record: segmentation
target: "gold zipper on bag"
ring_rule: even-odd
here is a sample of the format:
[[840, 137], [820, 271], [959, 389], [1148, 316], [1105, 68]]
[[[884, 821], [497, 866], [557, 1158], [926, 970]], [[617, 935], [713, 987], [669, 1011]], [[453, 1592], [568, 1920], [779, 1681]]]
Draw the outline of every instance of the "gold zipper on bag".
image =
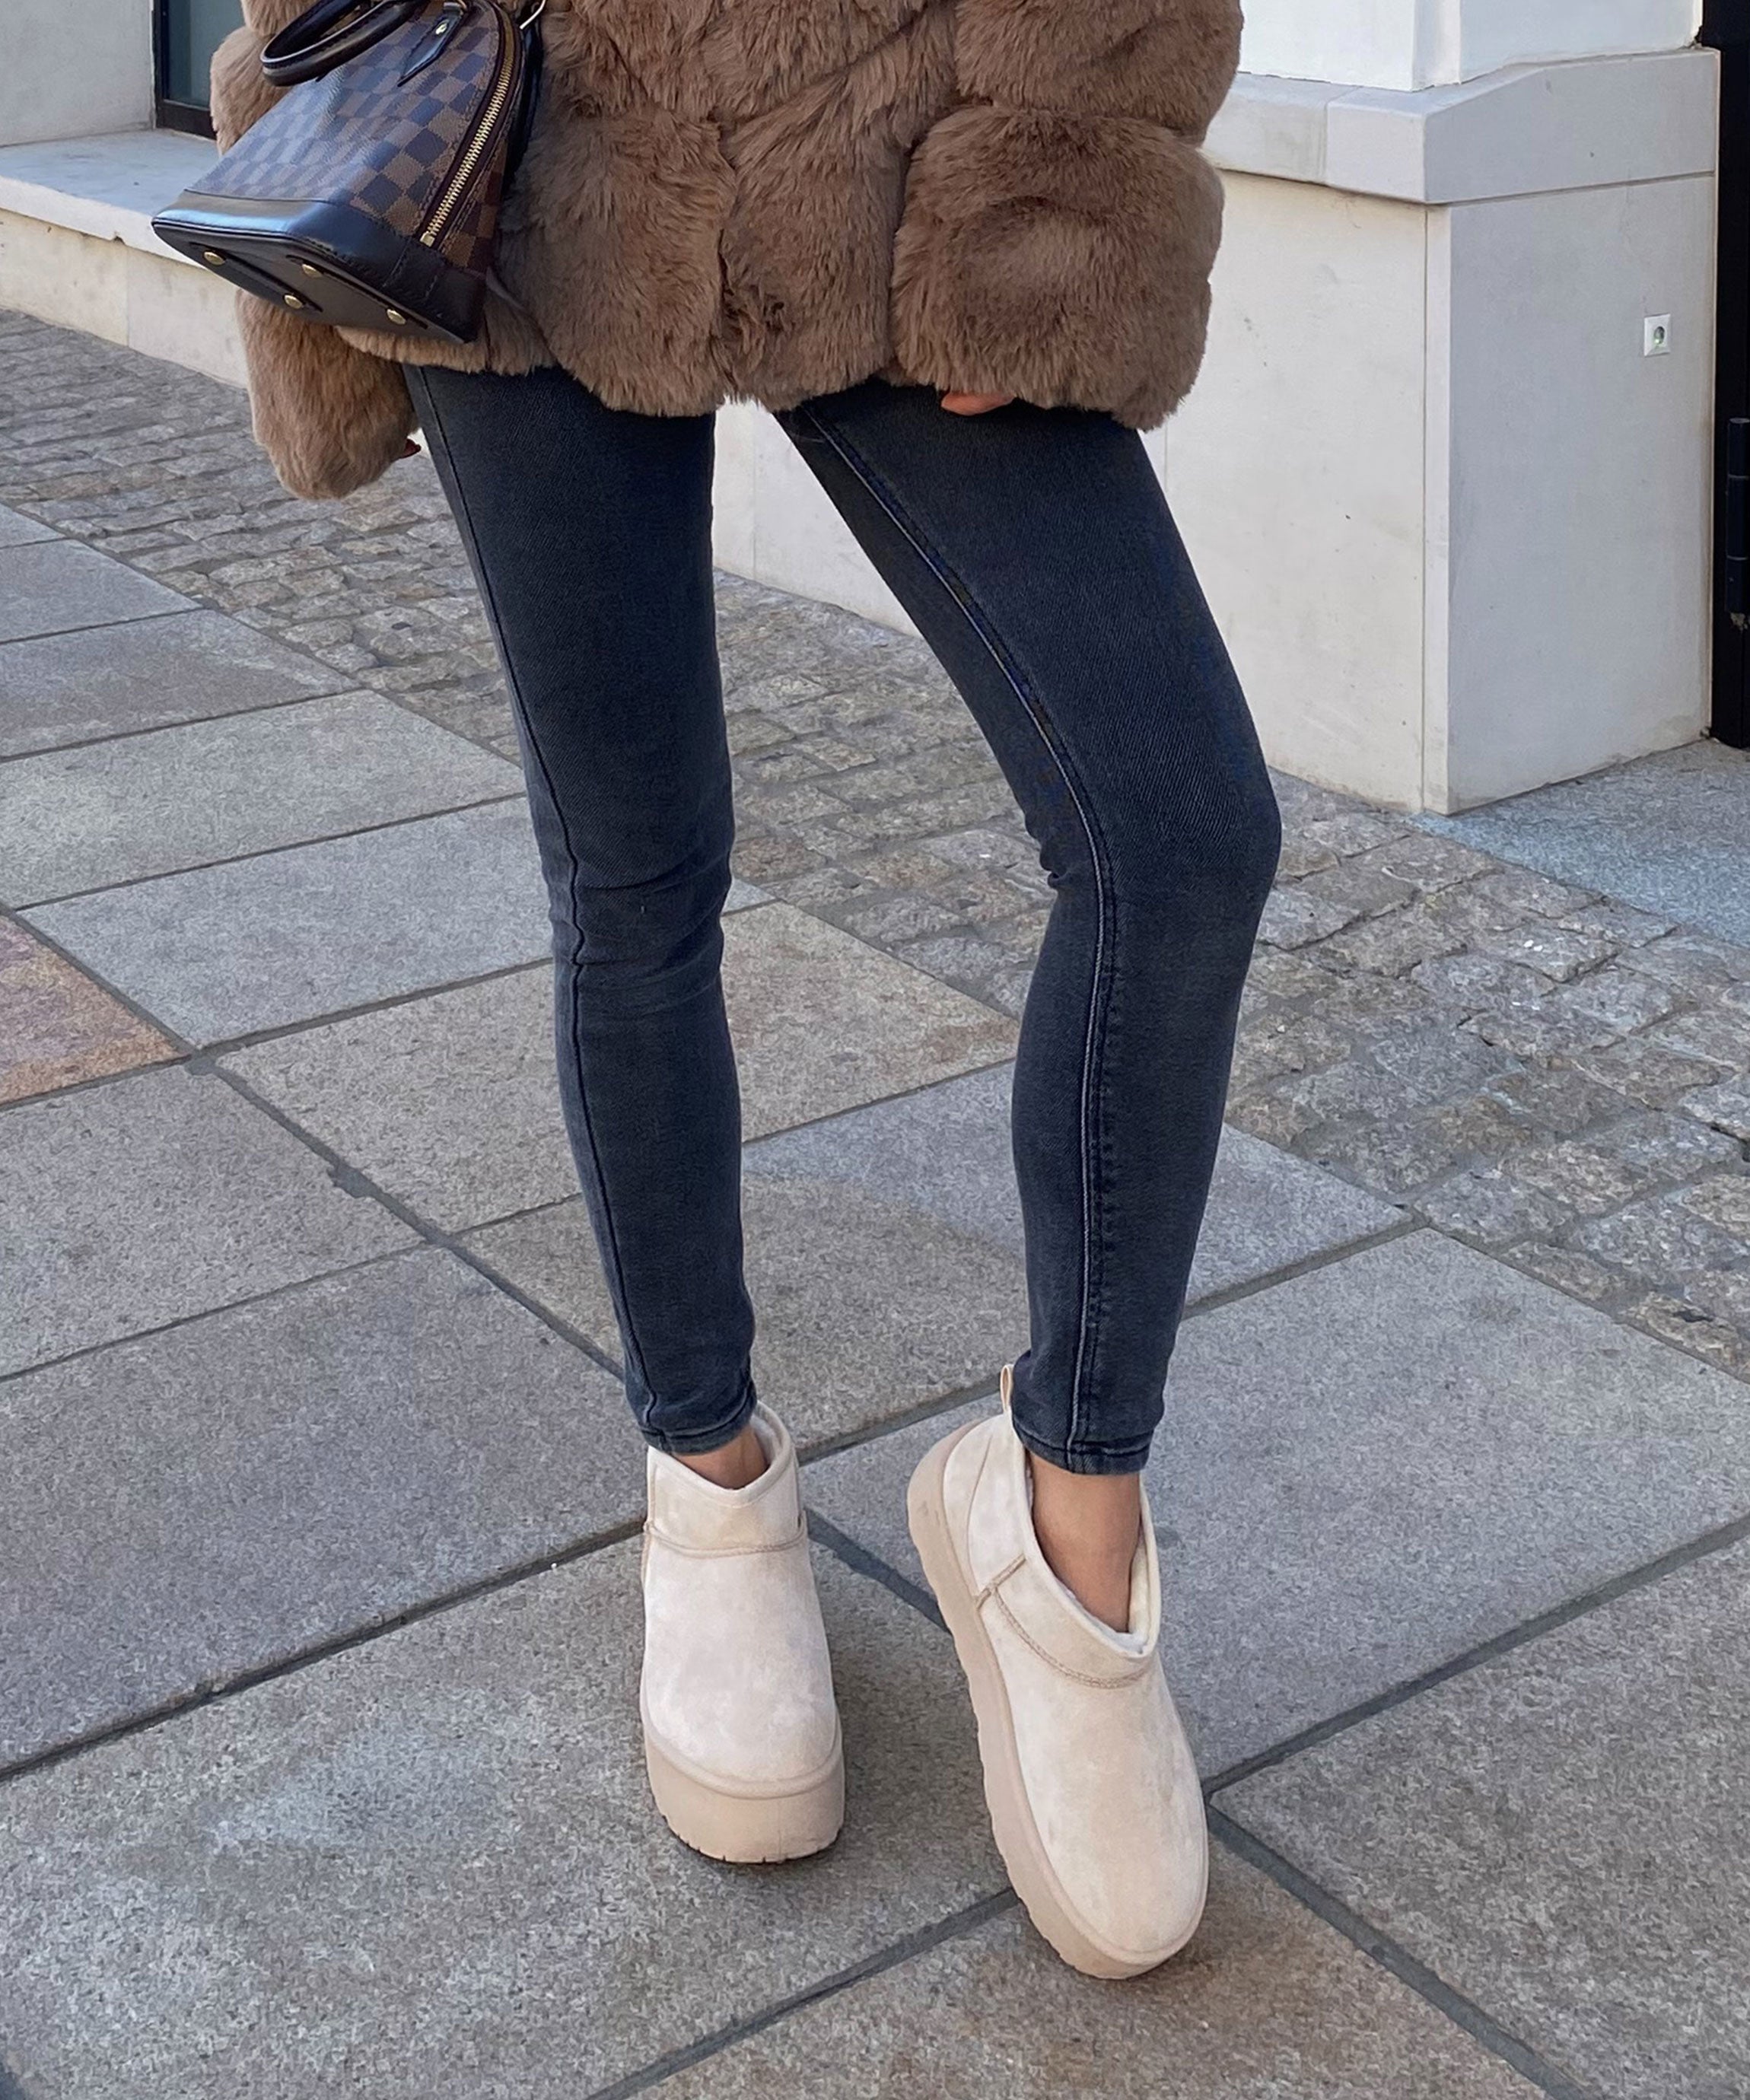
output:
[[418, 238], [421, 245], [434, 247], [461, 201], [485, 152], [511, 90], [518, 68], [519, 26], [500, 15], [504, 27], [500, 69], [474, 132], [455, 170], [430, 212]]

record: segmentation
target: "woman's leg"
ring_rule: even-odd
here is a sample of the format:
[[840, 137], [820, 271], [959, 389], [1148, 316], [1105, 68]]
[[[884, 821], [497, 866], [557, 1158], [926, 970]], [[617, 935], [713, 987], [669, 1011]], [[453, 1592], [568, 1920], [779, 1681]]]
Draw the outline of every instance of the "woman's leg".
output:
[[514, 377], [408, 368], [417, 408], [478, 578], [512, 694], [555, 933], [557, 1048], [565, 1118], [621, 1330], [628, 1396], [644, 1435], [661, 1451], [699, 1456], [752, 1442], [751, 1309], [742, 1278], [738, 1092], [720, 983], [721, 928], [733, 829], [730, 766], [716, 660], [710, 558], [712, 418], [650, 418], [611, 410], [556, 368]]
[[1056, 893], [1022, 1026], [1015, 1083], [1014, 1146], [1027, 1246], [1032, 1347], [1015, 1365], [1009, 1410], [952, 1432], [924, 1456], [907, 1491], [910, 1529], [969, 1681], [994, 1838], [1033, 1922], [1073, 1965], [1104, 1977], [1135, 1974], [1170, 1957], [1195, 1930], [1207, 1887], [1207, 1835], [1196, 1767], [1161, 1670], [1159, 1568], [1138, 1476], [1155, 1428], [1219, 1140], [1238, 1003], [1281, 839], [1276, 804], [1242, 698], [1139, 440], [1100, 416], [1015, 405], [972, 419], [944, 412], [932, 393], [876, 382], [803, 405], [784, 420], [810, 465], [950, 673], [1012, 784]]
[[796, 1450], [782, 1425], [756, 1405], [747, 1367], [752, 1322], [741, 1270], [738, 1096], [719, 977], [732, 825], [730, 765], [716, 662], [710, 560], [711, 419], [651, 419], [612, 411], [557, 370], [518, 378], [412, 373], [415, 400], [476, 571], [513, 694], [555, 929], [558, 1067], [568, 1127], [619, 1321], [629, 1396], [648, 1440], [640, 1708], [650, 1783], [659, 1811], [682, 1841], [720, 1860], [799, 1858], [832, 1842], [843, 1818], [844, 1765], [826, 1637], [809, 1563]]
[[1101, 415], [1016, 405], [976, 418], [946, 413], [930, 391], [874, 382], [805, 404], [780, 419], [828, 493], [956, 682], [1012, 783], [1056, 893], [1020, 1032], [1014, 1092], [1014, 1147], [1027, 1251], [1032, 1346], [1014, 1366], [1012, 1417], [1034, 1456], [1076, 1476], [1123, 1476], [1140, 1470], [1162, 1410], [1162, 1392], [1218, 1146], [1240, 996], [1281, 844], [1276, 804], [1244, 699], [1139, 439]]

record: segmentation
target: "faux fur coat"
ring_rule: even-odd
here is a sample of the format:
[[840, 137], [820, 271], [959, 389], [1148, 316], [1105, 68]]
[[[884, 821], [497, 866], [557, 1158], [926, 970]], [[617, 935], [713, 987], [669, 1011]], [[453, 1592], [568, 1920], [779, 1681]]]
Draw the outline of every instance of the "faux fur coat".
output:
[[[1219, 179], [1197, 149], [1237, 66], [1240, 0], [549, 0], [542, 21], [545, 75], [530, 144], [500, 218], [496, 267], [507, 296], [491, 300], [482, 337], [465, 347], [330, 329], [240, 297], [257, 432], [288, 486], [304, 495], [338, 496], [377, 476], [399, 452], [412, 421], [402, 357], [513, 373], [558, 362], [611, 405], [651, 414], [698, 414], [737, 396], [782, 408], [871, 376], [1101, 410], [1136, 428], [1161, 421], [1192, 386], [1202, 353], [1223, 199]], [[213, 64], [214, 112], [227, 147], [276, 99], [258, 71], [262, 42], [299, 12], [304, 0], [244, 0], [247, 25], [223, 45]]]

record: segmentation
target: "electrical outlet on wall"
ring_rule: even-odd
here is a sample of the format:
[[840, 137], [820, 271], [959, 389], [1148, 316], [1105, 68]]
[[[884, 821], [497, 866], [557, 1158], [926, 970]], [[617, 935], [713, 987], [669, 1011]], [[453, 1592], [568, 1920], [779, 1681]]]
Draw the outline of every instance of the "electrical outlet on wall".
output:
[[1672, 345], [1672, 316], [1667, 315], [1646, 317], [1644, 323], [1643, 355], [1651, 357], [1670, 354]]

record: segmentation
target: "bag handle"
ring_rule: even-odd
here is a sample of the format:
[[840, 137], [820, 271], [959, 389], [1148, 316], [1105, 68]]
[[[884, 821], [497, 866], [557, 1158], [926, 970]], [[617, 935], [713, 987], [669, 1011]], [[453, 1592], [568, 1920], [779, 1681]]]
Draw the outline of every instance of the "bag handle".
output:
[[425, 6], [427, 0], [318, 0], [265, 45], [261, 58], [262, 73], [271, 85], [283, 89], [320, 76], [372, 46]]

